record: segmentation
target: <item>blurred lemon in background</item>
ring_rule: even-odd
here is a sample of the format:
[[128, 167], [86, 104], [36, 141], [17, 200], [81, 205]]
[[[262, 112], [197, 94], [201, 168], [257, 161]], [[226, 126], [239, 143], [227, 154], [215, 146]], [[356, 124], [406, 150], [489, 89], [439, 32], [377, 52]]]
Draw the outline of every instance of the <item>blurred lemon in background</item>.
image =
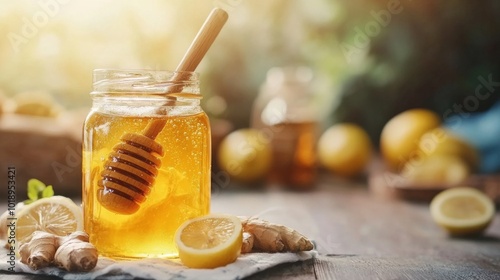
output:
[[43, 91], [28, 91], [15, 95], [14, 99], [16, 106], [14, 113], [24, 115], [36, 116], [45, 117], [57, 117], [62, 110], [61, 106], [57, 102], [52, 95], [47, 92]]
[[470, 169], [466, 162], [460, 157], [452, 155], [439, 155], [437, 154], [433, 156], [424, 158], [417, 161], [408, 161], [405, 165], [401, 173], [404, 179], [412, 183], [438, 185], [443, 184], [447, 185], [449, 184], [454, 185], [463, 182], [470, 174]]
[[218, 157], [219, 167], [230, 175], [234, 179], [244, 182], [251, 182], [256, 181], [265, 177], [269, 171], [271, 166], [271, 156], [272, 152], [269, 139], [259, 130], [247, 128], [234, 131], [225, 137], [222, 141], [219, 147]]
[[431, 216], [435, 222], [446, 230], [452, 235], [461, 236], [478, 234], [484, 231], [488, 226], [492, 220], [495, 214], [495, 206], [492, 199], [479, 190], [468, 187], [460, 187], [445, 190], [433, 198], [430, 205]]
[[421, 137], [418, 147], [419, 149], [425, 157], [432, 157], [436, 155], [446, 155], [455, 156], [460, 158], [467, 163], [471, 171], [477, 170], [480, 162], [478, 151], [470, 144], [456, 135], [443, 128], [439, 127], [426, 133]]
[[319, 161], [324, 167], [338, 175], [345, 176], [352, 176], [360, 173], [365, 169], [371, 158], [373, 149], [368, 134], [360, 126], [353, 124], [343, 123], [332, 126], [323, 133], [318, 142], [318, 157]]
[[380, 147], [382, 155], [389, 167], [394, 170], [400, 170], [405, 162], [409, 160], [413, 152], [418, 148], [418, 144], [421, 136], [430, 130], [440, 126], [441, 121], [438, 115], [430, 110], [422, 109], [412, 109], [401, 113], [392, 118], [384, 127], [381, 134]]
[[412, 183], [433, 184], [455, 185], [466, 180], [472, 172], [478, 168], [479, 162], [479, 156], [477, 151], [469, 144], [457, 136], [443, 128], [439, 127], [424, 133], [419, 141], [417, 150], [409, 160], [404, 165], [401, 174], [405, 179]]

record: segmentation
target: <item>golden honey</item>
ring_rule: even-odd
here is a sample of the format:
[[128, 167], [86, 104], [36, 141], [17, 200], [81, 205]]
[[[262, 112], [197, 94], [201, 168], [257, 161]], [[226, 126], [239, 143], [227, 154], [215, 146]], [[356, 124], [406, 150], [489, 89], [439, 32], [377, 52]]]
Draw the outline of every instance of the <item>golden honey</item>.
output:
[[269, 138], [273, 153], [272, 166], [267, 178], [270, 185], [278, 185], [299, 190], [307, 190], [315, 187], [316, 175], [316, 147], [318, 128], [318, 114], [312, 89], [312, 70], [306, 67], [278, 67], [269, 70], [265, 81], [262, 85], [259, 94], [254, 102], [251, 122], [251, 126], [262, 131]]
[[[89, 234], [91, 243], [95, 245], [101, 255], [117, 258], [135, 258], [154, 257], [167, 258], [178, 256], [174, 240], [174, 235], [178, 227], [185, 221], [208, 213], [210, 206], [210, 128], [207, 115], [201, 110], [198, 99], [188, 95], [184, 98], [182, 93], [173, 99], [163, 97], [161, 93], [150, 92], [152, 88], [146, 87], [148, 92], [116, 92], [94, 93], [94, 106], [87, 118], [84, 128], [83, 155], [83, 202], [85, 231]], [[121, 214], [113, 212], [102, 206], [98, 199], [99, 180], [104, 180], [101, 174], [114, 147], [125, 133], [141, 134], [148, 123], [157, 118], [165, 119], [165, 126], [154, 140], [163, 147], [164, 155], [160, 157], [161, 163], [150, 192], [138, 210], [132, 214]], [[156, 77], [148, 83], [165, 85]]]
[[283, 184], [291, 188], [302, 190], [313, 188], [316, 175], [316, 155], [317, 123], [310, 121], [301, 123], [281, 123], [268, 128], [270, 132], [275, 132], [270, 138], [271, 145], [273, 149], [273, 164], [268, 176], [269, 183]]

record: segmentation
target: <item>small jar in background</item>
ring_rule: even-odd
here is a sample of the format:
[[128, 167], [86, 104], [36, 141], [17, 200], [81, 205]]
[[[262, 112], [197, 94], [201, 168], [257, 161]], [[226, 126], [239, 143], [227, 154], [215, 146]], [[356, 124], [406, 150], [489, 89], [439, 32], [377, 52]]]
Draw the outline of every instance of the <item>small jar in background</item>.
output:
[[261, 87], [259, 94], [254, 103], [252, 112], [251, 127], [260, 129], [270, 141], [273, 149], [273, 163], [267, 179], [271, 185], [275, 184], [296, 189], [310, 189], [314, 187], [316, 175], [316, 156], [315, 152], [318, 133], [318, 123], [317, 110], [314, 105], [313, 94], [311, 87], [313, 75], [311, 69], [304, 67], [284, 67], [282, 68], [273, 68], [268, 71], [266, 80]]

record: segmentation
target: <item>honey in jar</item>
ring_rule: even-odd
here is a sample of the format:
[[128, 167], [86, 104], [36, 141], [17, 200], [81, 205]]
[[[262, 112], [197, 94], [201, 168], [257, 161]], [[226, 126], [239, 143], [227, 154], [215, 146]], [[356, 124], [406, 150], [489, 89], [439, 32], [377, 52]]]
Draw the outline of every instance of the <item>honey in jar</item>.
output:
[[272, 148], [273, 160], [272, 167], [267, 177], [267, 181], [272, 185], [277, 185], [300, 190], [309, 190], [315, 186], [316, 174], [316, 146], [318, 130], [317, 112], [314, 106], [310, 84], [312, 77], [312, 71], [306, 67], [278, 67], [268, 70], [266, 82], [262, 86], [259, 94], [254, 103], [251, 127], [259, 129], [268, 138]]
[[[200, 106], [199, 80], [196, 73], [182, 73], [183, 80], [171, 81], [176, 72], [162, 71], [148, 71], [94, 70], [93, 106], [85, 122], [83, 134], [83, 201], [85, 230], [101, 255], [116, 258], [136, 258], [153, 257], [168, 258], [177, 256], [174, 235], [178, 227], [186, 220], [203, 215], [208, 214], [210, 206], [210, 165], [211, 157], [210, 130], [208, 118]], [[141, 135], [150, 122], [161, 120], [164, 126], [153, 140], [162, 147], [162, 154], [153, 154], [161, 162], [155, 173], [154, 180], [145, 194], [143, 200], [134, 202], [132, 198], [115, 189], [106, 189], [108, 177], [102, 176], [107, 169], [140, 181], [144, 174], [138, 166], [132, 166], [133, 174], [127, 173], [126, 169], [110, 167], [110, 162], [121, 161], [119, 157], [110, 157], [114, 152], [120, 153], [128, 151], [117, 150], [116, 146], [121, 142], [124, 134], [131, 134]], [[102, 203], [102, 196], [107, 194], [122, 195], [122, 198], [139, 207], [128, 213], [120, 213]], [[172, 87], [182, 89], [180, 93], [166, 94]], [[126, 182], [117, 183], [134, 190], [134, 185]], [[131, 155], [141, 160], [146, 161], [139, 155]], [[125, 165], [135, 165], [126, 161]]]

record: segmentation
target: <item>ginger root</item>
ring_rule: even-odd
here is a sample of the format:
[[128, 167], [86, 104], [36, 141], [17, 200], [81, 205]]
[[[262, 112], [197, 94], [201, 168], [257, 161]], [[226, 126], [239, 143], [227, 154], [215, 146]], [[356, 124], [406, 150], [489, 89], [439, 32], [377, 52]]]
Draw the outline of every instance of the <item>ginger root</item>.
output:
[[312, 250], [314, 247], [311, 241], [297, 231], [283, 225], [275, 224], [262, 220], [243, 217], [239, 217], [242, 223], [244, 233], [243, 238], [243, 243], [241, 253], [258, 252], [267, 252], [271, 253], [282, 252], [295, 252]]
[[243, 240], [242, 244], [241, 253], [246, 253], [251, 252], [253, 247], [254, 241], [254, 235], [244, 231], [243, 234]]
[[89, 243], [88, 235], [82, 231], [77, 231], [65, 237], [57, 236], [53, 234], [41, 231], [36, 231], [33, 236], [30, 242], [21, 245], [19, 253], [21, 257], [21, 262], [26, 264], [31, 268], [35, 270], [43, 268], [54, 264], [69, 271], [90, 271], [96, 266], [98, 258], [98, 254], [96, 249], [93, 245]]
[[60, 244], [60, 245], [55, 254], [54, 259], [56, 265], [68, 271], [90, 271], [97, 265], [98, 255], [96, 248], [89, 242], [89, 238], [87, 234], [81, 231], [77, 231], [67, 236], [62, 238]]
[[29, 267], [36, 270], [49, 266], [51, 264], [58, 246], [58, 240], [56, 236], [50, 233], [42, 231], [36, 231], [33, 236], [32, 240], [28, 243], [24, 243], [20, 248], [21, 262], [28, 264]]

